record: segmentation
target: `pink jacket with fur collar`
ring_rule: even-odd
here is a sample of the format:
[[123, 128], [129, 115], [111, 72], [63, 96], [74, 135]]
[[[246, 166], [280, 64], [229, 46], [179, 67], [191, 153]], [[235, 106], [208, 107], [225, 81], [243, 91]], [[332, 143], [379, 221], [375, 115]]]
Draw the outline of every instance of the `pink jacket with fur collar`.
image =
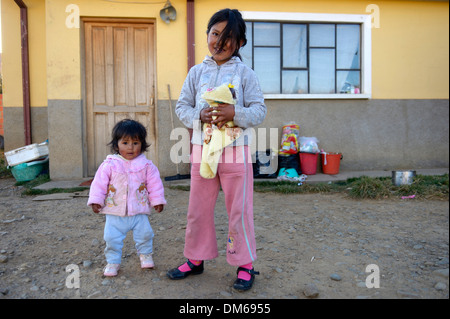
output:
[[151, 214], [151, 207], [162, 204], [167, 204], [164, 195], [164, 188], [157, 167], [142, 154], [130, 161], [129, 161], [118, 155], [109, 155], [100, 166], [97, 171], [91, 186], [87, 205], [99, 204], [103, 207], [100, 213], [121, 216], [131, 216], [139, 214]]

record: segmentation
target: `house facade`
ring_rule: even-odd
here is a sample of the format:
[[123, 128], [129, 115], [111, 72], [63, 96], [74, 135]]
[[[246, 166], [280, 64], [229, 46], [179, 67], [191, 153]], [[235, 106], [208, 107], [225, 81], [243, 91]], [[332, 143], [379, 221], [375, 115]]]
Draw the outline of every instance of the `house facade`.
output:
[[190, 66], [201, 63], [207, 53], [206, 26], [211, 15], [225, 7], [240, 9], [247, 23], [248, 43], [241, 51], [244, 62], [253, 68], [259, 77], [268, 109], [267, 119], [256, 129], [254, 151], [279, 146], [282, 126], [293, 122], [300, 126], [300, 136], [317, 137], [321, 150], [343, 153], [342, 170], [382, 170], [449, 167], [449, 1], [371, 1], [349, 0], [338, 1], [288, 0], [281, 1], [253, 0], [227, 1], [225, 5], [209, 0], [133, 1], [117, 0], [1, 0], [3, 55], [3, 103], [5, 152], [30, 143], [39, 143], [49, 139], [50, 161], [50, 178], [55, 179], [69, 179], [93, 176], [98, 166], [108, 153], [109, 134], [114, 123], [125, 117], [135, 118], [147, 126], [151, 147], [147, 154], [158, 166], [163, 177], [173, 175], [178, 171], [183, 174], [188, 172], [189, 133], [178, 120], [174, 113], [175, 105]]

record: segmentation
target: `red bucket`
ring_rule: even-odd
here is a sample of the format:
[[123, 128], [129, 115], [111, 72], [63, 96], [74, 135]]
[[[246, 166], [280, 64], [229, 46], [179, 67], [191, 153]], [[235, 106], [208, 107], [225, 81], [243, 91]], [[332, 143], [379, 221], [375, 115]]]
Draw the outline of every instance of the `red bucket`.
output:
[[339, 173], [340, 162], [343, 158], [342, 154], [338, 153], [328, 152], [330, 153], [321, 154], [322, 170], [324, 174], [327, 174], [334, 175]]
[[300, 166], [302, 174], [311, 175], [312, 175], [316, 174], [318, 154], [316, 153], [312, 153], [300, 152]]

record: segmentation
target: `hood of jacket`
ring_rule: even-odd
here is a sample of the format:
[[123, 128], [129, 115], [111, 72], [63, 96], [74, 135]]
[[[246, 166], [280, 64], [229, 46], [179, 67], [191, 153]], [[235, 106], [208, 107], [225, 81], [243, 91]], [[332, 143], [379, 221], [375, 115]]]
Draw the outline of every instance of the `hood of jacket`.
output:
[[109, 155], [107, 156], [105, 161], [110, 161], [114, 168], [123, 167], [125, 166], [127, 171], [130, 172], [137, 172], [141, 170], [146, 166], [152, 164], [151, 160], [147, 159], [144, 153], [141, 154], [132, 160], [128, 160], [123, 157], [119, 154], [115, 154]]

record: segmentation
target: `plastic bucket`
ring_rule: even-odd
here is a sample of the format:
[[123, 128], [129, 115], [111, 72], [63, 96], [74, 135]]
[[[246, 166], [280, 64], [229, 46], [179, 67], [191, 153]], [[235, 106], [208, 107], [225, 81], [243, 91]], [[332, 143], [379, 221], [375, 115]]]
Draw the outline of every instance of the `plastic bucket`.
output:
[[316, 153], [312, 153], [300, 152], [299, 154], [300, 160], [300, 164], [301, 172], [304, 174], [308, 175], [312, 175], [316, 174], [318, 154]]
[[11, 172], [17, 182], [23, 182], [30, 181], [36, 178], [48, 165], [49, 160], [48, 155], [45, 159], [41, 160], [18, 164], [18, 165], [11, 167]]
[[334, 175], [339, 173], [340, 162], [343, 158], [343, 154], [330, 152], [328, 153], [322, 153], [321, 155], [322, 167], [322, 172], [325, 174]]

